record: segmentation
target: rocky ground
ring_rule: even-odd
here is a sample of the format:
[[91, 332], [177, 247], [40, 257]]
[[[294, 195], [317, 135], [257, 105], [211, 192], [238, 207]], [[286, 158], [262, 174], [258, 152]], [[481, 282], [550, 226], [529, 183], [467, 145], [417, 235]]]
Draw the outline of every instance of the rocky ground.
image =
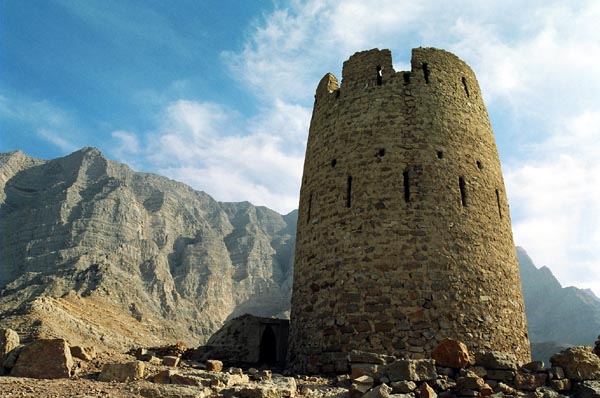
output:
[[509, 398], [600, 398], [600, 358], [595, 351], [600, 352], [600, 347], [571, 347], [553, 356], [549, 368], [540, 361], [520, 365], [513, 354], [493, 351], [470, 353], [465, 345], [455, 340], [446, 339], [433, 351], [430, 359], [409, 359], [358, 351], [351, 352], [346, 359], [347, 371], [336, 375], [312, 376], [293, 375], [281, 369], [227, 367], [219, 360], [208, 360], [202, 363], [188, 359], [190, 352], [181, 344], [159, 347], [143, 348], [127, 353], [97, 352], [91, 347], [69, 346], [64, 339], [43, 339], [21, 346], [15, 331], [0, 330], [1, 371], [6, 375], [0, 378], [0, 397], [102, 397], [203, 398], [207, 397], [288, 398], [302, 397], [313, 398]]

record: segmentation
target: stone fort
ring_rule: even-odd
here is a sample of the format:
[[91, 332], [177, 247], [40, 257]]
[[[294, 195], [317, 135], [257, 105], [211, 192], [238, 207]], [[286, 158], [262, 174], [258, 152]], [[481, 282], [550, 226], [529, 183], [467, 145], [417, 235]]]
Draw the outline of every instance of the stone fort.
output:
[[356, 53], [344, 63], [341, 87], [333, 74], [326, 74], [318, 84], [309, 134], [300, 196], [288, 360], [289, 367], [305, 373], [347, 371], [346, 353], [354, 349], [418, 359], [426, 357], [444, 337], [462, 340], [470, 350], [496, 350], [514, 353], [522, 363], [530, 360], [530, 352], [518, 264], [511, 229], [509, 209], [494, 136], [476, 77], [468, 65], [451, 53], [430, 47], [412, 50], [411, 71], [397, 72], [393, 69], [391, 51], [377, 49]]

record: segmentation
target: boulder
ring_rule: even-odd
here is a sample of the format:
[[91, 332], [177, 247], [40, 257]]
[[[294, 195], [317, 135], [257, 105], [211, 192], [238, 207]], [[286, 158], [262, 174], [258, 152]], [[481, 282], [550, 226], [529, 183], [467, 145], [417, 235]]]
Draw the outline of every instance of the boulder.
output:
[[498, 381], [512, 382], [515, 376], [516, 371], [508, 370], [500, 370], [490, 369], [488, 370], [487, 371], [487, 379]]
[[162, 360], [162, 363], [164, 366], [177, 367], [180, 361], [180, 357], [178, 356], [164, 356]]
[[594, 354], [591, 346], [577, 346], [573, 347], [570, 347], [552, 356], [550, 360], [553, 366], [557, 366], [562, 367], [565, 373], [566, 377], [575, 381], [592, 380], [596, 380], [600, 379], [600, 358]]
[[90, 361], [95, 358], [96, 354], [96, 351], [94, 347], [88, 347], [74, 346], [69, 348], [72, 356], [86, 361]]
[[521, 367], [521, 370], [525, 373], [536, 373], [543, 372], [546, 370], [545, 365], [543, 361], [533, 361], [531, 362], [526, 364]]
[[276, 377], [254, 384], [249, 384], [232, 387], [233, 388], [224, 389], [219, 392], [219, 396], [226, 397], [268, 398], [294, 398], [296, 395], [297, 385], [295, 379], [291, 377]]
[[457, 368], [466, 368], [470, 363], [470, 356], [467, 348], [465, 344], [457, 340], [446, 338], [439, 343], [433, 350], [431, 354], [432, 359], [434, 359], [437, 365], [444, 367]]
[[408, 393], [414, 391], [417, 387], [416, 383], [412, 381], [398, 381], [400, 382], [395, 382], [391, 383], [391, 387], [392, 387], [394, 393]]
[[435, 380], [437, 376], [435, 361], [430, 359], [414, 360], [410, 359], [406, 360], [402, 359], [394, 362], [386, 366], [383, 372], [387, 374], [388, 379], [392, 382], [407, 380], [417, 382]]
[[14, 366], [11, 371], [11, 376], [20, 377], [25, 377], [41, 379], [47, 379], [70, 378], [73, 366], [73, 362], [70, 350], [66, 341], [62, 339], [41, 339], [34, 342], [23, 347]]
[[476, 365], [481, 366], [489, 370], [491, 369], [496, 370], [517, 370], [517, 362], [516, 358], [514, 354], [504, 352], [496, 351], [483, 351], [476, 354]]
[[206, 366], [206, 370], [209, 371], [217, 372], [221, 372], [223, 368], [223, 362], [218, 360], [207, 360], [205, 364]]
[[170, 384], [171, 382], [171, 377], [176, 374], [176, 370], [167, 369], [169, 370], [164, 370], [156, 374], [152, 379], [153, 382], [159, 384]]
[[4, 357], [6, 355], [14, 349], [19, 346], [20, 342], [19, 335], [14, 330], [10, 329], [0, 329], [0, 359], [1, 361]]
[[425, 384], [424, 382], [420, 388], [419, 387], [418, 394], [419, 398], [437, 398], [437, 395], [433, 389], [425, 382]]
[[108, 382], [126, 382], [144, 378], [145, 366], [144, 362], [138, 361], [132, 361], [134, 362], [122, 363], [115, 363], [105, 364], [98, 378], [99, 381]]
[[555, 390], [560, 392], [567, 391], [571, 390], [571, 381], [568, 379], [553, 379], [555, 380], [550, 380], [550, 386]]
[[366, 375], [362, 375], [353, 380], [350, 389], [350, 397], [360, 397], [372, 388], [374, 384], [374, 380], [373, 377]]
[[375, 387], [363, 395], [363, 398], [389, 398], [392, 391], [392, 388], [385, 384], [385, 383]]
[[457, 378], [456, 383], [456, 388], [460, 390], [470, 390], [479, 391], [485, 384], [484, 379], [473, 374], [474, 375], [462, 377]]
[[353, 380], [363, 375], [367, 375], [374, 378], [379, 378], [379, 365], [374, 364], [362, 363], [353, 363], [351, 366], [351, 373], [350, 375]]

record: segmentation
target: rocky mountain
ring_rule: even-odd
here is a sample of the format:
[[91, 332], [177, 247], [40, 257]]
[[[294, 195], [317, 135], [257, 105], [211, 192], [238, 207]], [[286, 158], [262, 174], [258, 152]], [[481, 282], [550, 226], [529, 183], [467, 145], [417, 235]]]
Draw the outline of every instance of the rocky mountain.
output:
[[191, 345], [202, 343], [227, 319], [248, 312], [261, 316], [285, 316], [289, 310], [296, 217], [296, 211], [284, 216], [264, 207], [256, 207], [248, 203], [222, 203], [181, 183], [156, 175], [133, 172], [128, 166], [108, 160], [95, 148], [84, 148], [65, 157], [47, 161], [32, 158], [19, 151], [0, 154], [0, 325], [17, 329], [22, 335], [40, 337], [69, 336], [73, 345], [91, 336], [97, 344], [114, 347], [179, 340]]
[[544, 266], [538, 269], [523, 248], [517, 246], [517, 256], [519, 261], [529, 332], [533, 356], [539, 358], [544, 358], [570, 345], [592, 345], [600, 332], [600, 301], [591, 290], [572, 287], [563, 287], [548, 268]]

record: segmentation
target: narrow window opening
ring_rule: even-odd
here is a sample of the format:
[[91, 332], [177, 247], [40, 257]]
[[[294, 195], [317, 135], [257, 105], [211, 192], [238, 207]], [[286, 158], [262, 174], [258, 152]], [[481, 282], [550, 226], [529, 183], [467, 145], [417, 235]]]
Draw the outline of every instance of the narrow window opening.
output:
[[502, 219], [502, 213], [500, 197], [499, 190], [497, 189], [495, 191], [496, 195], [498, 210], [500, 219], [501, 217]]
[[467, 202], [467, 196], [465, 179], [463, 177], [459, 177], [459, 187], [460, 189], [462, 206], [465, 207], [467, 207], [468, 203]]
[[331, 162], [331, 167], [334, 168], [336, 166], [337, 162], [337, 160], [336, 159], [332, 159]]
[[306, 221], [307, 225], [310, 221], [311, 217], [311, 215], [312, 201], [313, 197], [312, 192], [309, 196], [308, 206], [307, 213], [307, 217]]
[[483, 165], [481, 161], [479, 160], [477, 160], [476, 163], [479, 170], [482, 170], [483, 169]]
[[442, 159], [444, 155], [443, 152], [444, 151], [437, 151], [437, 157], [438, 159]]
[[382, 148], [378, 150], [377, 155], [377, 156], [382, 157], [386, 156], [385, 155], [385, 150], [386, 149]]
[[465, 92], [468, 98], [469, 97], [470, 97], [469, 91], [468, 88], [467, 82], [465, 77], [462, 77], [462, 82]]
[[429, 81], [430, 72], [427, 63], [423, 63], [422, 66], [424, 77], [426, 83], [429, 84], [430, 79]]
[[347, 188], [346, 203], [346, 207], [349, 208], [351, 207], [352, 180], [352, 176], [348, 176], [347, 181]]
[[382, 69], [381, 65], [378, 65], [377, 68], [377, 84], [378, 86], [382, 85]]
[[403, 173], [404, 196], [404, 199], [406, 203], [410, 202], [410, 185], [409, 172], [407, 168]]
[[410, 83], [410, 72], [404, 72], [403, 77], [405, 85], [406, 84]]

